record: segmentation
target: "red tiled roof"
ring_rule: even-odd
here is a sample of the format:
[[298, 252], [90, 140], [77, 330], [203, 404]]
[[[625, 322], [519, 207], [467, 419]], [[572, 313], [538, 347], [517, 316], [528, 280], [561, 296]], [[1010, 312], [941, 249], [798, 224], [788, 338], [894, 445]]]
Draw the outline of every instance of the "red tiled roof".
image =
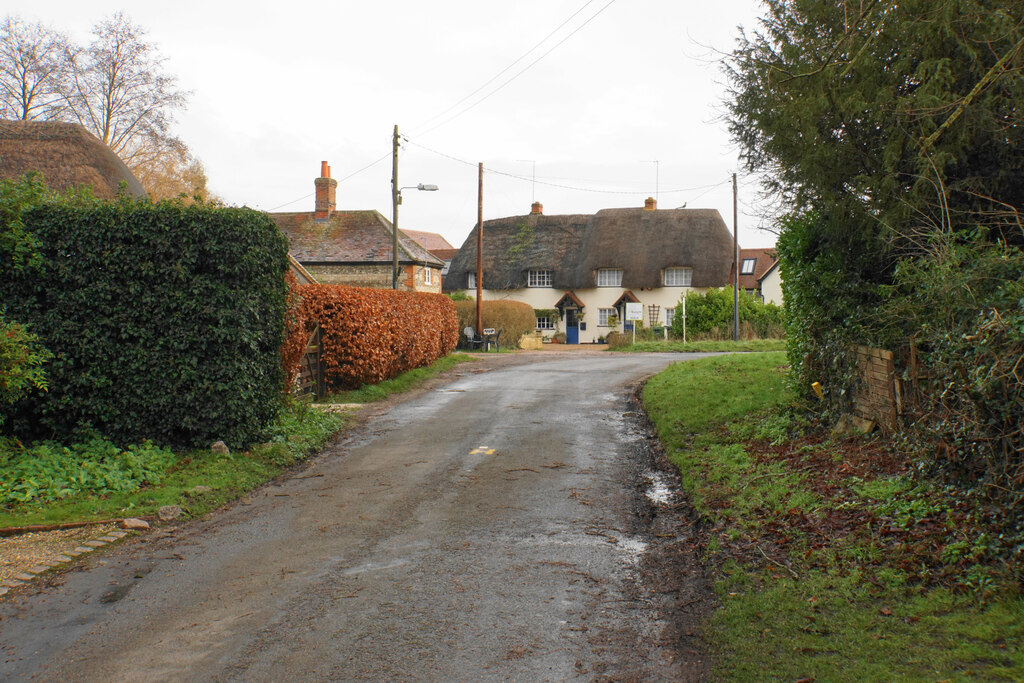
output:
[[[746, 289], [757, 289], [759, 279], [776, 261], [776, 253], [774, 248], [759, 248], [755, 249], [740, 249], [740, 261], [741, 273], [739, 281], [740, 287]], [[745, 259], [756, 259], [755, 265], [753, 273], [747, 274], [742, 274], [742, 264]]]
[[[376, 210], [356, 211], [335, 211], [327, 221], [317, 223], [312, 212], [286, 213], [269, 213], [289, 242], [289, 250], [300, 263], [389, 263], [392, 259], [393, 231], [391, 223]], [[441, 267], [443, 263], [419, 244], [399, 231], [399, 261], [406, 263], [413, 262]]]
[[402, 229], [401, 232], [410, 237], [426, 249], [434, 253], [438, 250], [453, 250], [458, 251], [444, 237], [437, 233], [421, 231]]

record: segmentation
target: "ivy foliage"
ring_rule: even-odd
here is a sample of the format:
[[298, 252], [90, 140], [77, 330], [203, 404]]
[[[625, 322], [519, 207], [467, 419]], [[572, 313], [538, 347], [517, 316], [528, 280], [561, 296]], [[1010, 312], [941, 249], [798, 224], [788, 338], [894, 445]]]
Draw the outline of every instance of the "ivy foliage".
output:
[[90, 426], [120, 445], [147, 439], [167, 446], [204, 446], [219, 438], [236, 447], [252, 442], [278, 411], [283, 377], [279, 359], [286, 301], [287, 246], [275, 225], [266, 215], [252, 210], [124, 199], [112, 202], [42, 198], [22, 206], [16, 214], [40, 257], [34, 268], [0, 270], [0, 298], [7, 303], [10, 317], [28, 325], [54, 357], [47, 367], [49, 390], [21, 402], [6, 426], [22, 437], [69, 437]]

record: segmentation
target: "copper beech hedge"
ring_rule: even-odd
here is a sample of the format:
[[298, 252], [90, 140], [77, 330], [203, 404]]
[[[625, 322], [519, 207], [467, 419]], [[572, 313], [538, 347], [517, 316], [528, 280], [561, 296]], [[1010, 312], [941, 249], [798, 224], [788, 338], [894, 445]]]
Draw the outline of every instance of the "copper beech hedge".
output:
[[[298, 365], [295, 349], [307, 339], [318, 323], [322, 331], [321, 360], [328, 390], [354, 389], [394, 377], [403, 372], [426, 365], [454, 350], [458, 339], [457, 318], [454, 303], [445, 295], [319, 284], [293, 286], [302, 301], [288, 325], [289, 339], [285, 344], [288, 379], [293, 382]], [[301, 341], [292, 340], [297, 334]]]

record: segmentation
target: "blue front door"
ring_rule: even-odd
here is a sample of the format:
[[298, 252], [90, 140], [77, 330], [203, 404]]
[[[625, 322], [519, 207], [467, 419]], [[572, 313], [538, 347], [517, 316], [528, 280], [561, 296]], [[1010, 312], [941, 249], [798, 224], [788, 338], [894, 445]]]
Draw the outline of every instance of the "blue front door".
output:
[[565, 313], [566, 327], [566, 344], [579, 344], [579, 334], [578, 309], [566, 309]]

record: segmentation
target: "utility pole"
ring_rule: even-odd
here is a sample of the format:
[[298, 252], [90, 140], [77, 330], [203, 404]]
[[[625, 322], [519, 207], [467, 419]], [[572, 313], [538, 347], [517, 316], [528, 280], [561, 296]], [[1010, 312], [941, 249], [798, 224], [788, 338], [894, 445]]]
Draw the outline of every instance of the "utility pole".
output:
[[478, 168], [478, 211], [477, 234], [477, 253], [476, 276], [476, 328], [478, 336], [482, 334], [482, 251], [483, 247], [482, 226], [483, 204], [483, 165], [480, 161]]
[[400, 143], [398, 126], [396, 123], [394, 127], [393, 144], [393, 167], [392, 188], [393, 210], [392, 222], [393, 226], [393, 248], [392, 271], [392, 289], [397, 291], [398, 287], [399, 259], [398, 254], [398, 209], [400, 193], [398, 181], [398, 154]]
[[737, 200], [737, 178], [736, 173], [732, 173], [733, 197], [734, 249], [734, 271], [735, 275], [734, 286], [734, 341], [738, 341], [739, 335], [739, 294], [739, 258], [738, 235]]

